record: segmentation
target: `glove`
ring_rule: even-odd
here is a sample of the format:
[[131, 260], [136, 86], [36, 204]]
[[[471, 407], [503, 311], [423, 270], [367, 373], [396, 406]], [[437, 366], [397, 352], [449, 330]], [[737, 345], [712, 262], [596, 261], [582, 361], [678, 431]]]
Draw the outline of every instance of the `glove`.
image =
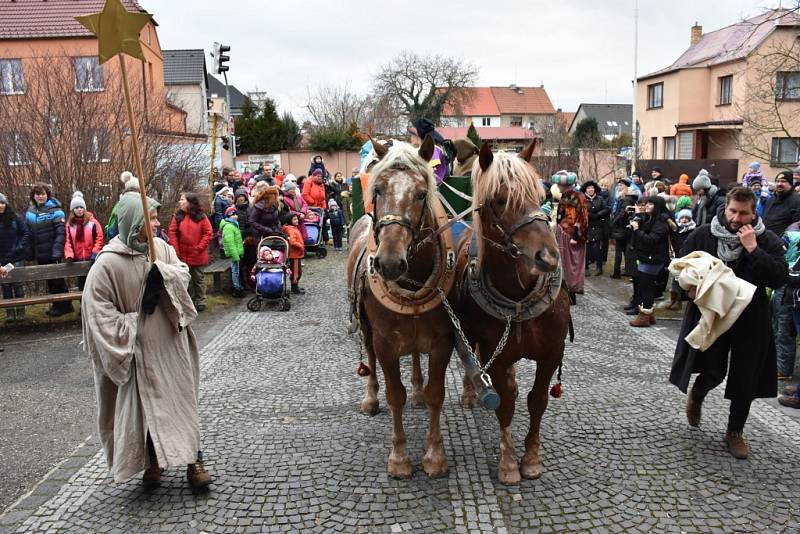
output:
[[148, 274], [144, 293], [142, 301], [142, 311], [149, 315], [153, 314], [159, 302], [162, 290], [165, 289], [163, 278], [155, 263]]

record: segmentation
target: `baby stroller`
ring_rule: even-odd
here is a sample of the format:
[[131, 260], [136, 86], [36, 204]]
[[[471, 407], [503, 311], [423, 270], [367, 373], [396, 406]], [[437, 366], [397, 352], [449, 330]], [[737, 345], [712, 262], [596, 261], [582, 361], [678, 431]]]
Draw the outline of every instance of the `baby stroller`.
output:
[[304, 242], [306, 253], [312, 252], [319, 258], [325, 258], [327, 255], [327, 250], [322, 240], [323, 209], [310, 206], [309, 213], [304, 222], [305, 228], [307, 233], [307, 237]]
[[254, 268], [255, 288], [256, 295], [247, 302], [247, 309], [253, 312], [260, 311], [265, 300], [280, 301], [280, 311], [289, 311], [291, 306], [289, 298], [290, 292], [290, 272], [288, 256], [289, 244], [282, 236], [265, 236], [258, 244], [258, 262]]

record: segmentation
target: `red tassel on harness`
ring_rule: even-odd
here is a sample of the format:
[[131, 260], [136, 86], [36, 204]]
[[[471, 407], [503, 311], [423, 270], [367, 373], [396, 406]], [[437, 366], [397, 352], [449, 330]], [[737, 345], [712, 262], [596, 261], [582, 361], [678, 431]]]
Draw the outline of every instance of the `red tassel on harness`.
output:
[[370, 367], [362, 362], [360, 362], [358, 366], [356, 371], [358, 376], [361, 377], [366, 377], [371, 375], [372, 373]]
[[561, 382], [556, 382], [558, 383], [554, 384], [550, 390], [550, 395], [555, 398], [560, 398], [562, 394], [562, 386]]

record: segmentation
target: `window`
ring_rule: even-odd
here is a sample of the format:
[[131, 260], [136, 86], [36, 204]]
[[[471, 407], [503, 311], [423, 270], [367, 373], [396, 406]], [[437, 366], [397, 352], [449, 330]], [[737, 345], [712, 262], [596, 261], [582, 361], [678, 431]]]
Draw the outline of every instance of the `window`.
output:
[[678, 137], [678, 154], [677, 159], [693, 159], [693, 149], [694, 137], [693, 132], [681, 132]]
[[734, 77], [731, 75], [719, 77], [719, 105], [730, 105], [732, 102], [733, 78]]
[[670, 160], [675, 158], [675, 137], [664, 137], [663, 140], [664, 145], [663, 146], [663, 159]]
[[75, 74], [75, 90], [81, 92], [104, 91], [104, 84], [103, 67], [99, 63], [98, 57], [79, 57], [73, 59]]
[[659, 84], [648, 85], [647, 89], [648, 93], [648, 102], [647, 109], [654, 109], [663, 107], [663, 83], [657, 83]]
[[0, 60], [0, 94], [23, 94], [25, 89], [24, 84], [24, 78], [21, 60], [17, 59], [10, 59], [8, 60]]
[[776, 100], [780, 101], [789, 100], [800, 100], [800, 72], [778, 72], [776, 75]]
[[651, 137], [651, 159], [659, 159], [657, 158], [658, 138], [656, 137]]
[[102, 129], [89, 130], [83, 155], [83, 161], [87, 163], [105, 163], [110, 161], [108, 142], [108, 135], [106, 130]]
[[482, 120], [482, 126], [491, 126], [491, 117], [483, 117]]
[[0, 149], [5, 155], [7, 159], [8, 165], [12, 166], [27, 165], [31, 163], [30, 150], [30, 141], [28, 136], [23, 133], [4, 133], [0, 138], [2, 141], [2, 146]]
[[510, 121], [510, 125], [513, 126], [517, 126], [521, 127], [522, 125], [523, 120], [522, 116], [512, 116]]
[[772, 164], [791, 165], [795, 165], [800, 157], [800, 138], [772, 138], [771, 162]]

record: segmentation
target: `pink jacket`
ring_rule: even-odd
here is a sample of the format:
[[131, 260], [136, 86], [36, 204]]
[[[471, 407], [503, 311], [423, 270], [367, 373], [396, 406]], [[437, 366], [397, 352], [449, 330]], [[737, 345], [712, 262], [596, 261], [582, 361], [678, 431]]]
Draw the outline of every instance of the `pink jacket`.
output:
[[90, 212], [86, 212], [82, 220], [74, 218], [66, 225], [66, 234], [64, 250], [64, 258], [69, 261], [86, 261], [94, 258], [103, 248], [104, 240], [104, 234], [103, 229], [100, 224]]

